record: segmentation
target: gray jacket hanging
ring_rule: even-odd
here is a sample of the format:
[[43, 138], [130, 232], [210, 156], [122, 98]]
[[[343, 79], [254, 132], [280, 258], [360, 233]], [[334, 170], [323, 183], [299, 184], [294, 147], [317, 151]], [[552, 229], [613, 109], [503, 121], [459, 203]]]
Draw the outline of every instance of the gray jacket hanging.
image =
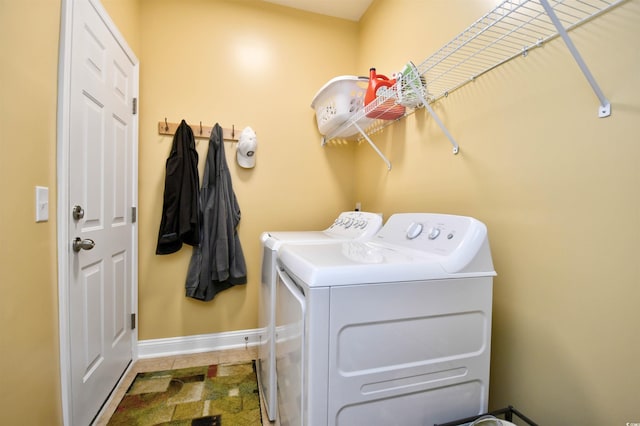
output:
[[200, 246], [194, 247], [188, 271], [186, 283], [186, 296], [203, 301], [211, 300], [219, 292], [237, 284], [246, 284], [247, 280], [246, 265], [237, 230], [241, 215], [240, 209], [233, 188], [225, 154], [222, 128], [216, 123], [211, 133], [200, 196], [201, 219]]

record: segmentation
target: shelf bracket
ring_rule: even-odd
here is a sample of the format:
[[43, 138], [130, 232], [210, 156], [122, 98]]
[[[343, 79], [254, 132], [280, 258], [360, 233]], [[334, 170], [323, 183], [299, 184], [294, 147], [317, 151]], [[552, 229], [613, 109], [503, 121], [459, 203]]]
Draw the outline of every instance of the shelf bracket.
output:
[[363, 129], [357, 124], [357, 122], [352, 123], [355, 127], [375, 151], [383, 160], [387, 166], [388, 170], [392, 170], [392, 166], [391, 163], [386, 157], [378, 148], [373, 142]]
[[553, 9], [549, 4], [548, 0], [539, 0], [558, 32], [564, 41], [567, 47], [577, 63], [599, 100], [600, 104], [598, 111], [598, 116], [602, 118], [610, 116], [611, 112], [611, 105], [604, 95], [595, 79], [591, 73], [571, 39]]
[[415, 81], [415, 79], [410, 79], [409, 83], [412, 88], [414, 92], [419, 98], [421, 102], [449, 140], [453, 147], [452, 151], [455, 156], [459, 153], [459, 146], [451, 134], [432, 108], [427, 101]]
[[425, 107], [447, 137], [452, 145], [453, 146], [452, 151], [455, 156], [459, 153], [459, 146], [451, 134], [442, 122], [435, 112], [428, 103], [423, 104]]

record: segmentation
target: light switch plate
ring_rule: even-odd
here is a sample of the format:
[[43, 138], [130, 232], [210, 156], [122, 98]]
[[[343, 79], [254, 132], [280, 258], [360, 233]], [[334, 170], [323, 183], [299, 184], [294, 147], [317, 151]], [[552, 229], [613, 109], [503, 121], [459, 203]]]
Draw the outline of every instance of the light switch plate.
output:
[[43, 222], [48, 221], [49, 215], [49, 192], [48, 187], [35, 186], [35, 198], [36, 222]]

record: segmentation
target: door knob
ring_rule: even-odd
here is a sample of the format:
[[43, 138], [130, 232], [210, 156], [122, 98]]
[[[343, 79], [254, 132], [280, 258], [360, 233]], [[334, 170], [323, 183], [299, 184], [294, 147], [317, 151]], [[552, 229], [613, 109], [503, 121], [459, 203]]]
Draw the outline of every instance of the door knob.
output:
[[78, 252], [81, 250], [90, 250], [95, 247], [95, 243], [94, 241], [90, 239], [86, 239], [82, 240], [81, 238], [77, 237], [73, 240], [72, 245], [72, 247], [74, 252]]
[[75, 205], [72, 211], [72, 213], [74, 220], [79, 220], [83, 218], [84, 216], [84, 210], [81, 206], [77, 205]]

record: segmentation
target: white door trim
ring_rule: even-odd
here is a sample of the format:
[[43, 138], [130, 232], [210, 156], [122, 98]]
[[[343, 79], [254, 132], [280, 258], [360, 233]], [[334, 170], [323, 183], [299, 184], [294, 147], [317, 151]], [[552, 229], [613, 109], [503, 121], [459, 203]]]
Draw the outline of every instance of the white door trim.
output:
[[[68, 219], [70, 213], [69, 198], [69, 163], [70, 125], [69, 121], [71, 97], [71, 45], [75, 0], [61, 0], [61, 22], [58, 73], [57, 130], [57, 246], [58, 268], [58, 296], [61, 392], [63, 420], [65, 426], [71, 426], [72, 395], [71, 390], [71, 369], [69, 325], [69, 285], [70, 273], [69, 268], [71, 236], [69, 232]], [[101, 4], [99, 0], [89, 0], [107, 27], [135, 67], [137, 76], [139, 72], [139, 61]], [[137, 226], [134, 227], [132, 258], [132, 279], [131, 292], [132, 310], [137, 316], [138, 274], [138, 243]], [[137, 209], [138, 201], [138, 114], [132, 122], [134, 135], [133, 182], [133, 204]], [[132, 333], [133, 362], [138, 358], [137, 348], [138, 330], [136, 326]], [[139, 97], [139, 82], [136, 76], [134, 83], [134, 97]]]

